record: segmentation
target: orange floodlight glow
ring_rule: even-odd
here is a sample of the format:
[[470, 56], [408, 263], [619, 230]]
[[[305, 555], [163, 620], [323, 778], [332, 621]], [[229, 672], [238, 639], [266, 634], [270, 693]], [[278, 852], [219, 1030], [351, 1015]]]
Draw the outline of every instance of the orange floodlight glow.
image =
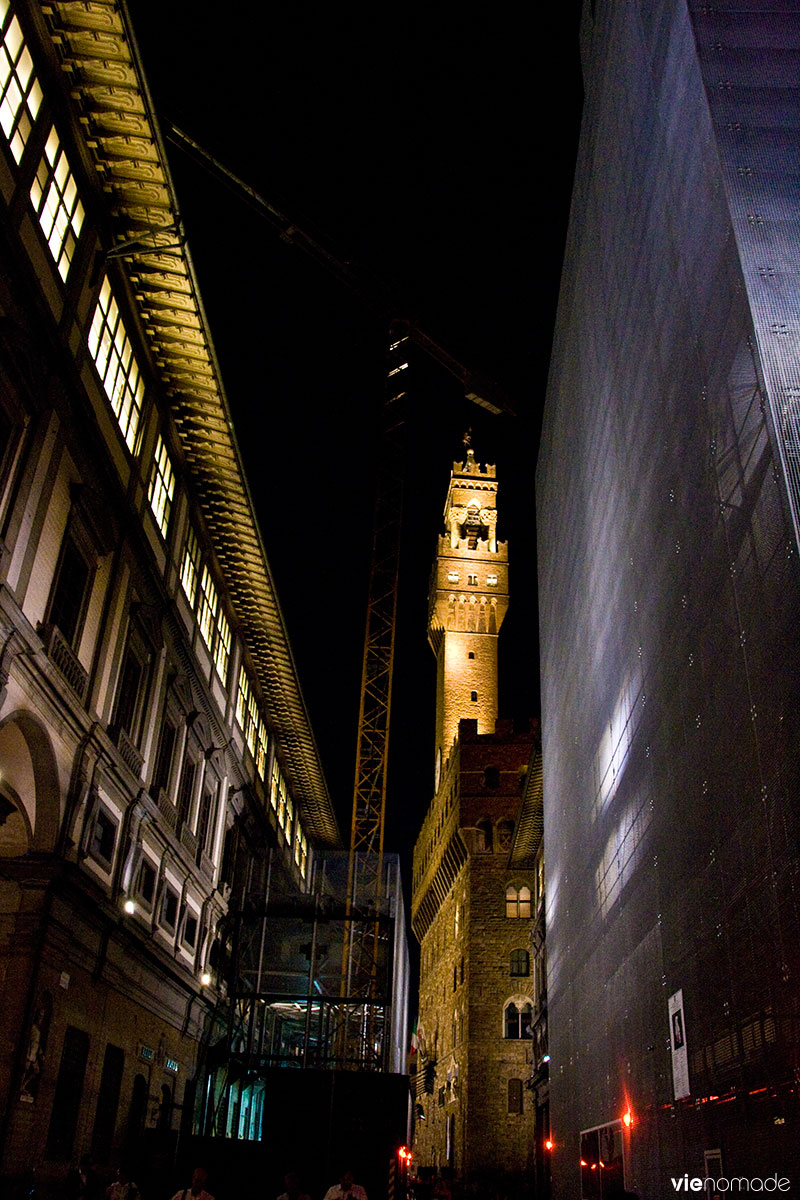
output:
[[633, 1122], [633, 1117], [632, 1113], [629, 1108], [623, 1115], [622, 1119], [624, 1124], [626, 1128], [630, 1128]]
[[551, 1151], [553, 1148], [553, 1141], [549, 1138], [545, 1140], [544, 1146], [547, 1151]]

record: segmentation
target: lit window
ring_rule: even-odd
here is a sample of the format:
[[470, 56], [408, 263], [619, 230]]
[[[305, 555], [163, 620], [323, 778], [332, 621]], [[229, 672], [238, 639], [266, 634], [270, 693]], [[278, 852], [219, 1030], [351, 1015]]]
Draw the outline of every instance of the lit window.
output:
[[241, 665], [239, 675], [238, 688], [236, 702], [236, 718], [244, 733], [246, 725], [246, 716], [251, 690], [245, 667]]
[[243, 732], [247, 743], [255, 759], [258, 772], [264, 779], [266, 768], [268, 734], [265, 724], [259, 713], [257, 703], [244, 667], [240, 668], [236, 707], [236, 718]]
[[157, 440], [148, 493], [148, 500], [162, 536], [166, 538], [174, 491], [175, 480], [172, 465], [165, 445], [160, 435]]
[[496, 574], [487, 575], [487, 582], [486, 580], [488, 586], [496, 586], [498, 582], [498, 578]]
[[389, 371], [388, 377], [392, 377], [408, 367], [408, 363], [406, 362], [396, 367]]
[[200, 551], [198, 542], [193, 530], [189, 527], [187, 534], [180, 574], [181, 583], [185, 594], [191, 606], [194, 607], [197, 592], [200, 558]]
[[278, 823], [282, 830], [286, 830], [291, 821], [292, 805], [286, 782], [275, 760], [273, 761], [270, 800], [277, 813]]
[[307, 869], [308, 847], [307, 839], [298, 817], [295, 829], [294, 855], [295, 861], [299, 868], [301, 876], [305, 878]]
[[42, 91], [34, 75], [32, 59], [23, 39], [19, 22], [15, 16], [9, 20], [9, 6], [6, 0], [0, 0], [0, 125], [6, 138], [15, 161], [19, 163], [42, 100]]
[[277, 810], [279, 802], [279, 797], [282, 784], [282, 776], [276, 759], [273, 759], [270, 787], [270, 802], [273, 809]]
[[225, 682], [230, 655], [231, 638], [230, 627], [225, 615], [220, 611], [217, 616], [216, 639], [214, 650], [214, 662], [220, 679]]
[[457, 583], [459, 580], [459, 576], [457, 572], [453, 571], [449, 571], [447, 578], [449, 583]]
[[523, 886], [518, 890], [513, 885], [509, 885], [506, 890], [506, 917], [511, 918], [531, 919], [531, 897], [530, 888]]
[[[229, 661], [231, 638], [229, 624], [220, 607], [218, 595], [208, 567], [206, 565], [201, 576], [198, 618], [198, 623], [202, 638], [212, 655], [213, 660], [220, 677], [224, 681]], [[253, 751], [253, 744], [249, 735], [248, 743]]]
[[136, 360], [107, 278], [103, 283], [88, 339], [88, 346], [122, 434], [131, 453], [135, 453], [137, 436], [143, 400], [144, 387]]
[[200, 631], [206, 646], [211, 650], [213, 643], [215, 625], [219, 604], [216, 588], [207, 565], [203, 571], [201, 580], [198, 619]]
[[77, 186], [54, 126], [46, 142], [45, 150], [30, 192], [30, 198], [61, 278], [66, 280], [84, 218], [84, 210], [77, 194]]
[[258, 723], [257, 738], [255, 757], [257, 770], [262, 779], [265, 777], [267, 758], [268, 737], [266, 727], [264, 721], [259, 717]]
[[246, 742], [252, 754], [255, 754], [256, 740], [259, 717], [258, 706], [254, 695], [251, 690], [248, 696], [247, 710], [244, 728]]

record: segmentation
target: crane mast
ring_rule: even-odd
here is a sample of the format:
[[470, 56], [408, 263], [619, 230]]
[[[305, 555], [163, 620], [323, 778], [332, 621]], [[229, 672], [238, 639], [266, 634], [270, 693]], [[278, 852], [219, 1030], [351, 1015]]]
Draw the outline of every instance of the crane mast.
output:
[[181, 129], [169, 125], [167, 138], [239, 195], [273, 226], [283, 241], [299, 248], [358, 295], [367, 308], [383, 316], [389, 325], [389, 347], [382, 419], [363, 655], [348, 868], [347, 910], [342, 967], [342, 992], [336, 1056], [340, 1065], [379, 1070], [384, 1066], [387, 1039], [383, 1035], [377, 992], [380, 955], [392, 949], [381, 945], [386, 927], [378, 919], [383, 887], [382, 873], [389, 737], [397, 607], [405, 447], [405, 371], [409, 368], [408, 351], [412, 343], [459, 380], [468, 399], [495, 414], [514, 411], [495, 384], [464, 365], [411, 321], [397, 320], [389, 291], [306, 232]]

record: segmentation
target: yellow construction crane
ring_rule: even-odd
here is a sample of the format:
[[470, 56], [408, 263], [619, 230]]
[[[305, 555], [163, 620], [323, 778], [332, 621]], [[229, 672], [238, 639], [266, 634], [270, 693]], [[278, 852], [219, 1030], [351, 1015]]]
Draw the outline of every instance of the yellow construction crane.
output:
[[495, 414], [514, 412], [496, 384], [466, 367], [413, 322], [398, 319], [388, 291], [302, 229], [186, 133], [174, 126], [168, 127], [167, 138], [235, 192], [272, 224], [283, 241], [299, 248], [359, 296], [367, 308], [387, 319], [389, 340], [365, 630], [351, 826], [343, 970], [343, 991], [337, 1055], [341, 1065], [381, 1069], [381, 1045], [385, 1043], [376, 1027], [376, 995], [381, 929], [377, 916], [381, 894], [388, 755], [403, 498], [405, 409], [403, 404], [409, 349], [414, 344], [461, 382], [467, 399]]

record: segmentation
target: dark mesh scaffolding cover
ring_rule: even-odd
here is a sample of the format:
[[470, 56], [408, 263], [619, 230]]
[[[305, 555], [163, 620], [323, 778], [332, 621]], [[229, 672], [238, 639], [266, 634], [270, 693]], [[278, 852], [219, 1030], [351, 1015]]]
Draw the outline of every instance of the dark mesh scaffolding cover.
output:
[[[722, 1145], [724, 1174], [800, 1173], [797, 1157], [798, 971], [798, 767], [800, 680], [797, 629], [800, 596], [792, 501], [800, 493], [794, 404], [800, 402], [798, 361], [800, 234], [800, 5], [686, 5], [685, 0], [587, 4], [583, 31], [587, 100], [537, 478], [552, 1128], [555, 1195], [579, 1194], [579, 1133], [620, 1117], [629, 1101], [637, 1117], [627, 1142], [628, 1182], [647, 1195], [665, 1195], [671, 1173], [703, 1174], [703, 1151]], [[692, 1098], [674, 1104], [666, 1000], [683, 989]]]

